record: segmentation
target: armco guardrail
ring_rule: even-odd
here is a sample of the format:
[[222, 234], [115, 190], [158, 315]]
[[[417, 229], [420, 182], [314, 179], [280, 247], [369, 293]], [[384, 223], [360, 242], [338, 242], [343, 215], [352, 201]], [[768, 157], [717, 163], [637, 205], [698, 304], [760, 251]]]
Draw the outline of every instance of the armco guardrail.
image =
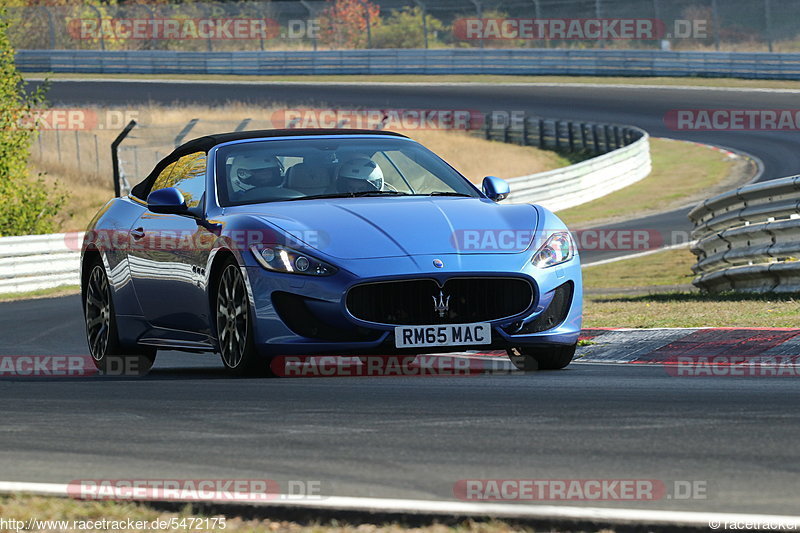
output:
[[693, 269], [697, 276], [693, 282], [699, 288], [712, 292], [731, 290], [751, 292], [800, 292], [800, 176], [793, 176], [738, 188], [706, 200], [691, 211], [689, 217], [695, 225], [693, 236], [697, 240], [691, 251], [698, 257]]
[[625, 187], [646, 177], [651, 172], [651, 164], [648, 134], [638, 127], [534, 118], [527, 118], [523, 128], [486, 131], [486, 138], [550, 149], [577, 152], [581, 151], [602, 154], [579, 163], [550, 171], [509, 179], [512, 190], [509, 201], [516, 202], [538, 203], [554, 211], [575, 206], [595, 199]]
[[319, 51], [256, 51], [222, 52], [53, 50], [17, 50], [16, 63], [19, 70], [25, 72], [147, 74], [293, 75], [362, 74], [475, 74], [633, 76], [679, 76], [734, 77], [761, 79], [800, 79], [800, 53], [684, 52], [646, 50], [566, 49], [386, 49]]
[[83, 237], [82, 233], [59, 234], [5, 237], [0, 238], [0, 294], [24, 292], [67, 285], [79, 285], [79, 252]]
[[[528, 118], [522, 128], [486, 129], [484, 134], [487, 138], [547, 148], [592, 152], [603, 154], [577, 164], [543, 173], [509, 179], [512, 192], [509, 200], [515, 202], [536, 202], [553, 209], [560, 209], [580, 204], [621, 188], [647, 176], [650, 171], [649, 139], [647, 133], [637, 128], [627, 126]], [[81, 233], [59, 234], [0, 238], [0, 293], [14, 293], [61, 286], [79, 284], [79, 252], [82, 240]], [[131, 268], [150, 268], [147, 264], [139, 265], [131, 264]], [[111, 272], [112, 279], [121, 273]]]

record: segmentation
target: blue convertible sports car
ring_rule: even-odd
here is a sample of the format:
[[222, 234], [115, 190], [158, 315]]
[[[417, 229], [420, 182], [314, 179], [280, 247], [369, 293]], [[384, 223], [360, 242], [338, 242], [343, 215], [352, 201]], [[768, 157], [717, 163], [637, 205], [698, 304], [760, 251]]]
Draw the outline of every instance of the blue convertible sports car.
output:
[[554, 214], [535, 204], [499, 204], [509, 193], [508, 184], [499, 178], [485, 177], [481, 190], [420, 144], [397, 133], [355, 130], [290, 130], [247, 131], [209, 136], [187, 142], [166, 158], [128, 196], [111, 200], [98, 212], [87, 231], [82, 256], [82, 294], [90, 352], [100, 369], [116, 358], [135, 358], [151, 366], [158, 349], [219, 353], [226, 368], [236, 375], [262, 373], [274, 355], [396, 355], [404, 359], [420, 354], [472, 350], [507, 350], [514, 365], [522, 370], [564, 368], [572, 359], [580, 330], [582, 291], [579, 258], [569, 231]]

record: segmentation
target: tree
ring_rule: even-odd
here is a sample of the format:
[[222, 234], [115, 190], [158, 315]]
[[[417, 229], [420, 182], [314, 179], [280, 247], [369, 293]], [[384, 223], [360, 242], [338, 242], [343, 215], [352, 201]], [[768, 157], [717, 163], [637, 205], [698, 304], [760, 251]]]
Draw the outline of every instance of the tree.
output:
[[[423, 48], [425, 44], [422, 19], [422, 8], [408, 6], [398, 10], [394, 10], [372, 33], [373, 48]], [[444, 30], [444, 24], [439, 20], [427, 14], [426, 19], [429, 46], [436, 44], [438, 34]]]
[[320, 14], [320, 42], [324, 45], [340, 48], [365, 48], [367, 44], [367, 21], [369, 21], [369, 31], [375, 31], [381, 23], [379, 6], [371, 3], [367, 0], [331, 0], [328, 6]]
[[0, 236], [45, 233], [53, 230], [53, 217], [57, 214], [65, 199], [64, 194], [57, 189], [46, 184], [41, 174], [31, 180], [29, 176], [28, 163], [31, 143], [36, 134], [35, 111], [44, 106], [44, 88], [28, 94], [24, 91], [23, 80], [17, 71], [14, 61], [15, 54], [7, 35], [8, 25], [4, 7], [0, 6]]

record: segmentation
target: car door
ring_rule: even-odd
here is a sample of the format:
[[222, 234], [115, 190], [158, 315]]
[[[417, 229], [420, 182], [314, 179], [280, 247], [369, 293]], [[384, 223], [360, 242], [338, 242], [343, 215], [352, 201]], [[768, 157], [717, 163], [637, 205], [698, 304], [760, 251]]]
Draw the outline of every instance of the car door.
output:
[[[203, 151], [183, 156], [163, 170], [155, 180], [149, 192], [167, 187], [174, 187], [181, 191], [192, 215], [161, 214], [146, 210], [134, 223], [130, 229], [129, 263], [134, 287], [146, 320], [153, 326], [166, 329], [209, 334], [209, 305], [205, 290], [205, 271], [209, 245], [215, 237], [197, 221], [203, 217], [206, 185], [206, 169], [207, 157]], [[182, 337], [183, 340], [200, 340], [193, 337]]]

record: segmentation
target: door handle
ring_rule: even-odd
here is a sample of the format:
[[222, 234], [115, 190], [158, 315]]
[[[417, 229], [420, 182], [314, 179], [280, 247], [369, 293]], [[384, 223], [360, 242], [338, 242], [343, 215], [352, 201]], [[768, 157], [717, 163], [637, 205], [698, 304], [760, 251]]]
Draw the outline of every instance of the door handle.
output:
[[145, 232], [143, 228], [139, 227], [130, 231], [130, 235], [136, 240], [138, 240], [144, 237], [145, 236]]

